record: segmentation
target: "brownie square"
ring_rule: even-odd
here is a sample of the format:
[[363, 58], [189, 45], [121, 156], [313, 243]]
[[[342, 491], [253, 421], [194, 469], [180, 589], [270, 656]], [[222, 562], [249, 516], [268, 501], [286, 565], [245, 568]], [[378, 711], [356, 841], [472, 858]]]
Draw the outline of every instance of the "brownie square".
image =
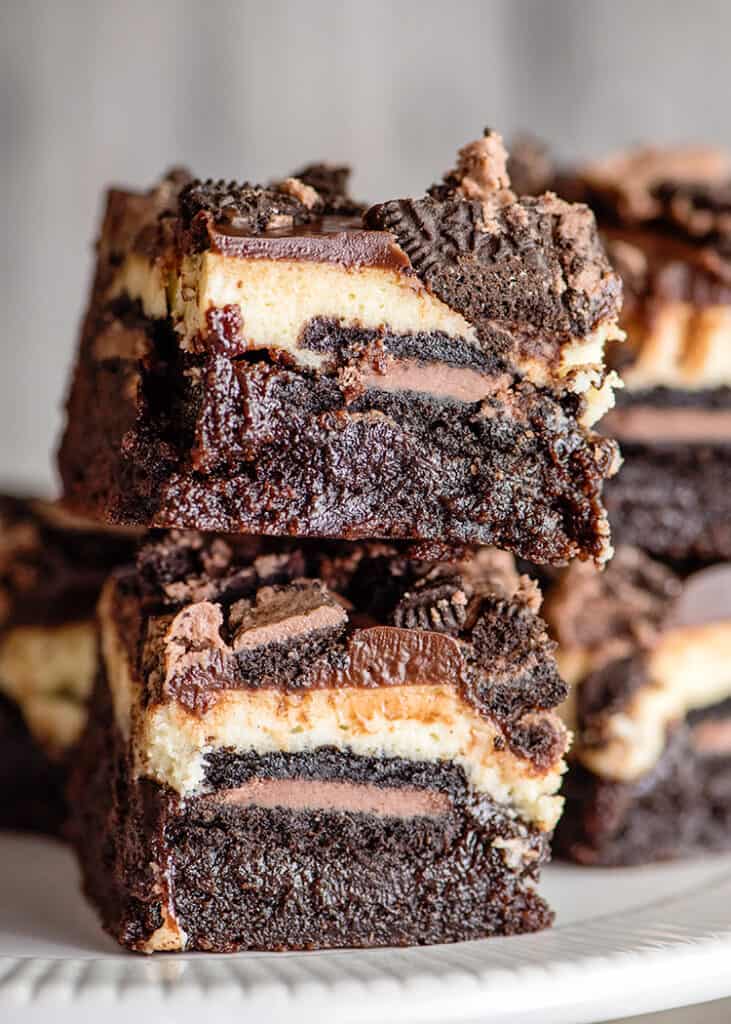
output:
[[435, 943], [536, 930], [550, 924], [552, 914], [534, 888], [540, 866], [548, 859], [550, 835], [561, 809], [559, 785], [568, 734], [552, 710], [566, 695], [538, 609], [538, 589], [516, 572], [510, 556], [488, 551], [444, 562], [415, 559], [394, 545], [271, 541], [174, 532], [154, 538], [141, 550], [136, 567], [114, 573], [100, 601], [103, 664], [71, 781], [72, 834], [82, 867], [85, 889], [110, 934], [131, 950], [272, 950]]

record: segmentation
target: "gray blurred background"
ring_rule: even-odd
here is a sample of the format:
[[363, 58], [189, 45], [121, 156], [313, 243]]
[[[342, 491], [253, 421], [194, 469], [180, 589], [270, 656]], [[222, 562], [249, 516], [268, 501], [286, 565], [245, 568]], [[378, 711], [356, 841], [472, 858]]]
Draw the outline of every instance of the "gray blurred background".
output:
[[719, 141], [731, 145], [729, 41], [731, 37], [731, 3], [720, 0], [505, 0], [331, 0], [125, 0], [0, 0], [0, 135], [3, 369], [0, 379], [0, 478], [49, 484], [67, 372], [85, 296], [102, 189], [110, 182], [146, 185], [172, 163], [187, 163], [198, 175], [265, 179], [314, 159], [346, 160], [356, 167], [355, 191], [366, 199], [420, 191], [451, 163], [454, 150], [489, 123], [508, 136], [529, 129], [550, 140], [563, 157], [585, 156], [638, 139]]

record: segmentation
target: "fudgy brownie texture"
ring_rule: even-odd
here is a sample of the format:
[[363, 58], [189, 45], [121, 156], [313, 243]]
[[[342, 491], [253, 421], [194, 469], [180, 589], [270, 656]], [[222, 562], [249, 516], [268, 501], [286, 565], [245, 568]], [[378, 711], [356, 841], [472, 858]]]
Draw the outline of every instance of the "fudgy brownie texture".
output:
[[605, 502], [617, 543], [637, 545], [657, 557], [686, 564], [731, 559], [731, 443], [664, 444], [660, 437], [657, 444], [622, 443], [624, 465], [616, 478], [608, 483], [605, 493]]
[[29, 831], [58, 834], [66, 817], [65, 788], [67, 771], [65, 763], [50, 760], [30, 732], [17, 705], [0, 692], [0, 784], [2, 791], [0, 802], [0, 829]]
[[611, 866], [641, 864], [731, 849], [731, 755], [699, 756], [692, 746], [687, 728], [682, 725], [675, 730], [661, 759], [650, 774], [633, 783], [623, 783], [601, 778], [579, 764], [572, 765], [563, 788], [567, 806], [556, 830], [553, 845], [554, 852], [583, 864]]
[[[277, 535], [402, 538], [497, 545], [543, 563], [558, 563], [577, 555], [602, 561], [610, 549], [600, 487], [617, 466], [616, 447], [589, 427], [607, 396], [600, 352], [612, 334], [620, 302], [620, 285], [601, 248], [590, 212], [548, 196], [518, 200], [507, 188], [490, 136], [428, 197], [373, 206], [359, 221], [347, 196], [344, 169], [315, 166], [271, 187], [169, 178], [149, 196], [112, 193], [102, 231], [97, 274], [68, 403], [67, 425], [59, 456], [66, 500], [71, 506], [114, 522]], [[284, 269], [298, 281], [305, 274], [312, 315], [259, 304], [277, 279]], [[355, 312], [346, 312], [353, 284], [363, 296]], [[343, 310], [332, 308], [335, 286], [343, 288]], [[195, 276], [206, 258], [218, 269]], [[205, 289], [223, 289], [214, 303]]]
[[[73, 838], [82, 865], [86, 895], [101, 911], [105, 928], [121, 943], [137, 950], [165, 923], [170, 907], [187, 938], [186, 948], [222, 952], [249, 949], [272, 950], [437, 943], [538, 930], [549, 925], [553, 916], [531, 885], [548, 854], [547, 835], [525, 833], [500, 807], [470, 794], [459, 769], [392, 760], [388, 765], [326, 749], [310, 759], [248, 758], [218, 753], [209, 776], [225, 787], [250, 776], [336, 778], [377, 785], [423, 787], [449, 793], [451, 810], [436, 817], [397, 818], [364, 813], [230, 806], [207, 795], [181, 802], [173, 792], [149, 780], [133, 780], [125, 746], [115, 728], [108, 695], [102, 678], [72, 782]], [[524, 852], [511, 857], [513, 844]]]
[[[267, 358], [231, 360], [222, 354], [181, 358], [164, 326], [154, 328], [154, 353], [140, 378], [118, 360], [101, 364], [81, 358], [71, 399], [68, 426], [61, 456], [67, 497], [81, 496], [98, 514], [108, 510], [115, 521], [252, 533], [360, 537], [416, 537], [489, 544], [517, 551], [537, 562], [559, 562], [578, 551], [601, 558], [606, 538], [602, 523], [601, 484], [615, 462], [614, 444], [596, 437], [590, 442], [576, 424], [577, 395], [558, 400], [528, 383], [518, 386], [509, 401], [496, 396], [477, 404], [371, 388], [345, 397], [339, 379], [271, 363]], [[339, 346], [352, 342], [348, 331], [332, 331]], [[521, 419], [515, 418], [509, 405], [516, 400], [522, 405]]]

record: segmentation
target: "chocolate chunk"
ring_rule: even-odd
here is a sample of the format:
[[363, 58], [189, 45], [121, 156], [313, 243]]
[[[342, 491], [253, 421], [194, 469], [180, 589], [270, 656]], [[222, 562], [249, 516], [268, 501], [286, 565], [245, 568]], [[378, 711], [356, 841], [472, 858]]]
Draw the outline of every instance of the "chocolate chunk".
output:
[[416, 679], [422, 685], [459, 684], [465, 674], [465, 663], [460, 646], [455, 639], [435, 632], [375, 626], [355, 632], [348, 646], [348, 662], [342, 669], [327, 670], [320, 680], [314, 676], [310, 685], [323, 685], [327, 687], [355, 686], [372, 688], [405, 685]]
[[205, 181], [196, 180], [184, 187], [179, 197], [179, 211], [183, 225], [193, 229], [199, 241], [205, 236], [205, 223], [196, 225], [201, 219], [236, 230], [257, 235], [269, 230], [284, 229], [308, 223], [313, 219], [313, 211], [294, 195], [272, 188], [231, 181], [209, 179]]
[[245, 600], [231, 607], [230, 626], [235, 630], [232, 643], [235, 652], [252, 652], [257, 649], [272, 644], [289, 644], [313, 635], [327, 635], [330, 640], [336, 640], [344, 631], [348, 616], [345, 610], [319, 582], [302, 582], [287, 586], [267, 586], [259, 590], [254, 601]]
[[296, 173], [295, 177], [300, 181], [316, 190], [324, 204], [323, 215], [352, 216], [359, 216], [365, 209], [365, 205], [357, 202], [350, 197], [348, 185], [351, 172], [350, 166], [324, 163], [314, 163], [306, 166]]

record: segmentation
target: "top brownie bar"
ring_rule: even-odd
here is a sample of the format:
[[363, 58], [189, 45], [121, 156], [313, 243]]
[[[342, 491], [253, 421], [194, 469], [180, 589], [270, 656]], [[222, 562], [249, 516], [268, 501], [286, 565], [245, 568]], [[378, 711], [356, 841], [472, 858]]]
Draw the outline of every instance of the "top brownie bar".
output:
[[492, 544], [540, 563], [559, 563], [575, 556], [603, 561], [611, 552], [600, 486], [617, 465], [616, 447], [592, 432], [592, 425], [611, 402], [612, 377], [603, 366], [604, 343], [615, 336], [622, 286], [605, 258], [590, 210], [549, 195], [519, 198], [510, 190], [501, 138], [491, 133], [461, 150], [456, 168], [422, 198], [389, 201], [362, 212], [346, 193], [346, 169], [316, 165], [270, 187], [195, 180], [175, 171], [150, 193], [110, 192], [98, 249], [97, 271], [71, 390], [60, 460], [66, 502], [77, 510], [118, 523], [247, 533], [356, 538], [374, 537]]

